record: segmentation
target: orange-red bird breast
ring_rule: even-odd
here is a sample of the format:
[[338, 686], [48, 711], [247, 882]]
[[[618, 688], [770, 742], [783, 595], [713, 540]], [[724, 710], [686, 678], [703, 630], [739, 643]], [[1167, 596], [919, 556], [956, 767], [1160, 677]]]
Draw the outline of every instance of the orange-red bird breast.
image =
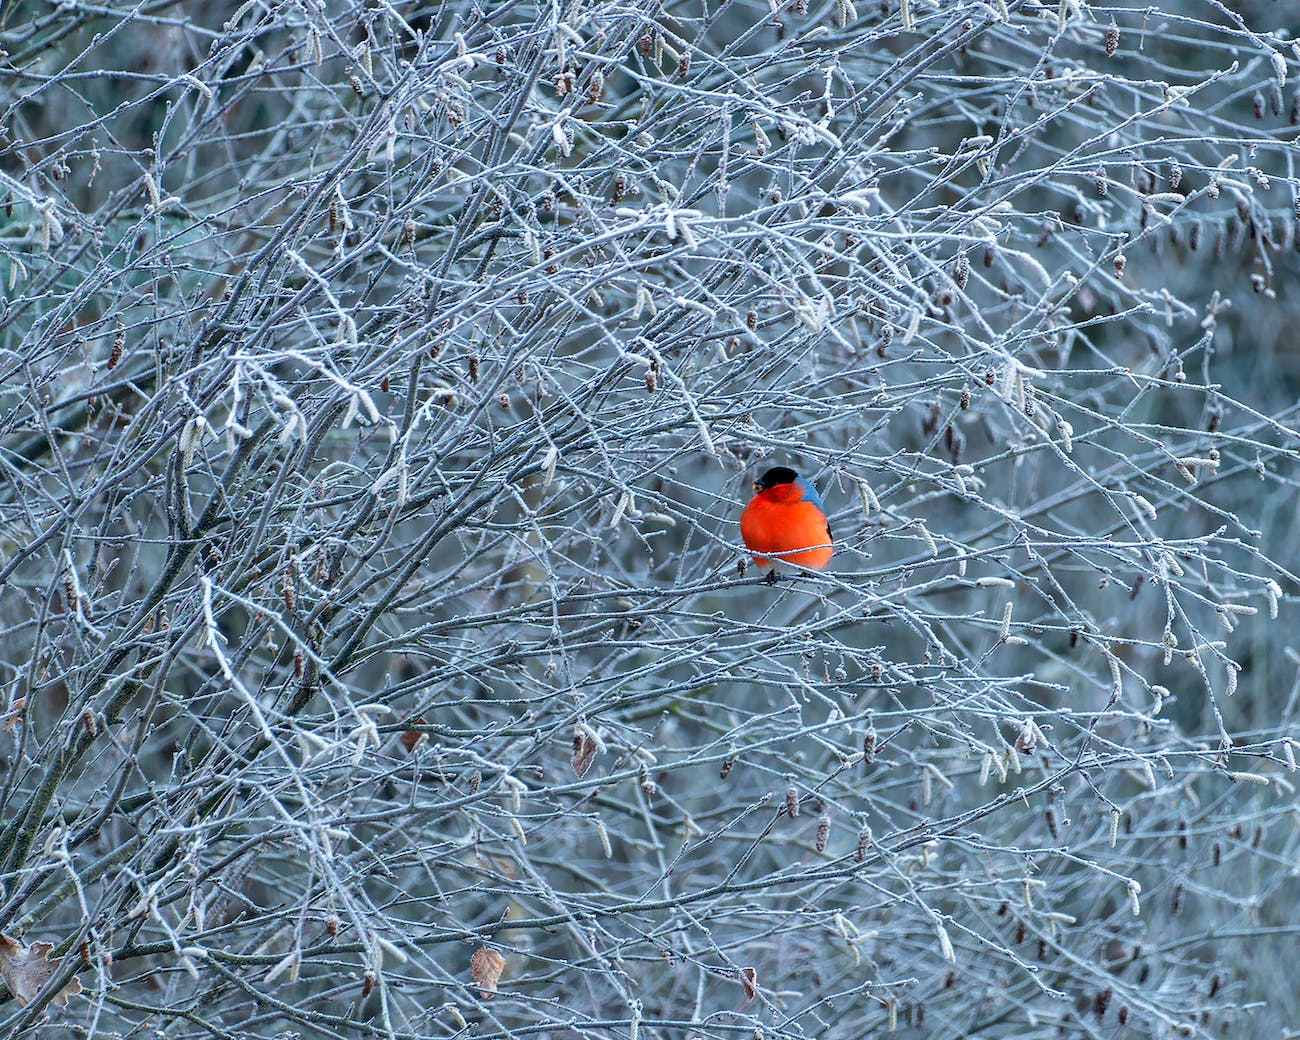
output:
[[744, 509], [740, 519], [742, 539], [760, 568], [782, 562], [818, 569], [825, 567], [833, 553], [828, 523], [815, 491], [805, 480], [787, 468], [779, 467], [765, 473], [754, 485], [757, 492]]

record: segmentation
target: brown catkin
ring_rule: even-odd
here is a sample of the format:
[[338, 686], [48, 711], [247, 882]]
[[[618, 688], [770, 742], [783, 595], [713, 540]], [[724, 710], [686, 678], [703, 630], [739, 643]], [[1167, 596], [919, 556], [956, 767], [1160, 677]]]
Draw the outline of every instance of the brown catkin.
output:
[[1118, 26], [1112, 21], [1106, 32], [1104, 46], [1104, 50], [1107, 57], [1113, 57], [1117, 50], [1120, 37]]
[[1229, 253], [1235, 254], [1240, 252], [1246, 239], [1247, 224], [1240, 220], [1230, 218], [1227, 223], [1227, 231], [1226, 248]]

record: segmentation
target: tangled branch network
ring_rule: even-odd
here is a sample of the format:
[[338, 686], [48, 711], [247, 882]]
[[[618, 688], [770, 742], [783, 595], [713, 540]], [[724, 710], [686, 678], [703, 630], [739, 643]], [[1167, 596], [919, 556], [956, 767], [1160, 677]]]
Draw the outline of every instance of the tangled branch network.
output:
[[[1274, 1035], [1300, 1012], [1284, 951], [1294, 949], [1296, 662], [1284, 628], [1295, 594], [1299, 57], [1270, 3], [899, 0], [447, 1], [104, 2], [0, 5], [0, 755], [0, 1031], [6, 1036], [641, 1038], [1001, 1037]], [[831, 565], [765, 584], [741, 546], [736, 521], [757, 473], [792, 466], [821, 492], [836, 540]]]

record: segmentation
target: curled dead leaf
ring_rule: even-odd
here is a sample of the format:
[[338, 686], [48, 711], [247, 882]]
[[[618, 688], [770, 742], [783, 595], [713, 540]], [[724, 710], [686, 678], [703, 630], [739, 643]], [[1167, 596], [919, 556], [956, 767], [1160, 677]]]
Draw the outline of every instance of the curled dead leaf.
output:
[[[415, 730], [409, 730], [402, 733], [399, 739], [401, 744], [408, 753], [413, 753], [417, 745], [424, 739], [425, 735], [423, 732]], [[414, 724], [419, 725], [428, 725], [426, 720], [422, 715], [414, 720]]]
[[471, 955], [471, 968], [473, 980], [477, 984], [481, 996], [486, 999], [497, 993], [497, 984], [505, 965], [505, 959], [500, 953], [487, 947], [480, 947]]
[[[26, 1006], [55, 974], [59, 966], [57, 962], [51, 962], [48, 958], [54, 947], [51, 942], [36, 942], [29, 947], [6, 935], [0, 934], [0, 973], [14, 998], [22, 1006]], [[80, 981], [74, 976], [52, 1000], [65, 1008], [69, 997], [82, 991]]]
[[1018, 752], [1031, 755], [1035, 752], [1037, 732], [1032, 720], [1026, 720], [1015, 742], [1015, 747]]
[[23, 716], [23, 711], [25, 707], [25, 698], [18, 698], [13, 704], [9, 718], [4, 727], [4, 732], [7, 733], [11, 731], [17, 723], [21, 721]]
[[590, 767], [598, 749], [597, 741], [586, 727], [579, 727], [574, 731], [571, 763], [575, 773], [579, 778], [583, 777]]
[[745, 993], [746, 999], [753, 999], [757, 992], [757, 984], [756, 969], [753, 967], [742, 967], [740, 980]]

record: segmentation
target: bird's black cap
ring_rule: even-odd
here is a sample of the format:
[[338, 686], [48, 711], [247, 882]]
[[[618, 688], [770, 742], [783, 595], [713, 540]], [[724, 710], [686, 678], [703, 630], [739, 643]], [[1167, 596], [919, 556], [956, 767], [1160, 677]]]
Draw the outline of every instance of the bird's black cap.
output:
[[798, 475], [794, 470], [787, 467], [775, 467], [765, 472], [755, 483], [764, 490], [778, 485], [794, 483], [798, 479]]

